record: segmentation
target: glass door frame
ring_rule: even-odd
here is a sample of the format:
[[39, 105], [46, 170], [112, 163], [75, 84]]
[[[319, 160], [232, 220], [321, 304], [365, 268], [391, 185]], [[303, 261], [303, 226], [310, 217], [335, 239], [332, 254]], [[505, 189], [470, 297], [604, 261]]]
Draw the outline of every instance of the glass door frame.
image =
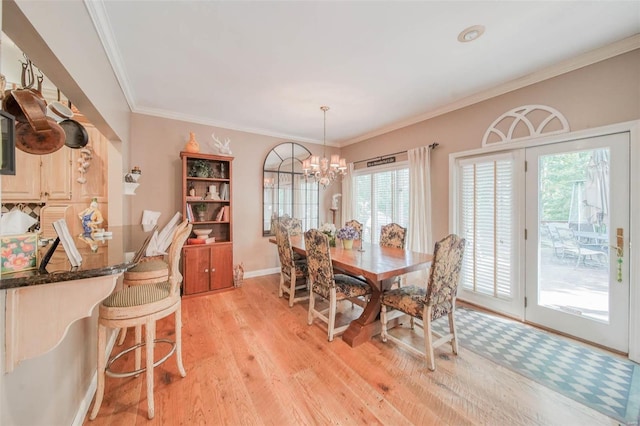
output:
[[[449, 232], [457, 232], [460, 207], [457, 192], [459, 185], [456, 167], [456, 161], [462, 158], [496, 152], [519, 149], [541, 145], [612, 133], [629, 132], [631, 157], [630, 166], [630, 225], [628, 241], [640, 241], [640, 195], [635, 195], [640, 193], [640, 119], [583, 130], [535, 138], [530, 138], [504, 143], [496, 143], [486, 147], [449, 154]], [[629, 299], [630, 308], [629, 313], [629, 359], [640, 363], [640, 249], [629, 250], [629, 279], [631, 284]], [[517, 236], [522, 246], [522, 253], [524, 253], [524, 228]], [[523, 316], [514, 315], [496, 310], [496, 311], [517, 319], [524, 320]], [[458, 299], [465, 300], [463, 295], [459, 294]], [[524, 255], [519, 261], [524, 265]], [[524, 277], [520, 282], [524, 287]], [[524, 306], [524, 297], [522, 297], [522, 306]]]

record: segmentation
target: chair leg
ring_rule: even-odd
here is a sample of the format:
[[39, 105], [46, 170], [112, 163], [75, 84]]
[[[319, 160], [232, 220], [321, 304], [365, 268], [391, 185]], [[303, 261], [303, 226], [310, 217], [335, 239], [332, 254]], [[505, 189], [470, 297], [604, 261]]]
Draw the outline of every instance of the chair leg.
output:
[[454, 312], [455, 308], [454, 308], [448, 313], [449, 323], [449, 327], [451, 335], [452, 335], [451, 340], [451, 344], [453, 353], [457, 355], [458, 353], [457, 335], [455, 323]]
[[[141, 367], [141, 346], [139, 346], [135, 349], [135, 370], [139, 370]], [[142, 326], [140, 325], [136, 325], [135, 328], [135, 343], [136, 345], [140, 345], [140, 344], [142, 340]], [[139, 375], [134, 376], [138, 378]]]
[[308, 325], [312, 325], [314, 316], [313, 312], [315, 308], [315, 295], [312, 290], [310, 293], [309, 303], [308, 316]]
[[296, 282], [297, 282], [296, 276], [296, 272], [295, 267], [292, 267], [290, 272], [290, 276], [289, 301], [289, 307], [293, 307], [294, 303], [295, 291]]
[[125, 327], [126, 328], [121, 328], [119, 331], [119, 337], [117, 345], [119, 346], [123, 345], [124, 342], [126, 337], [127, 332], [127, 328]]
[[176, 349], [176, 356], [177, 366], [180, 373], [181, 377], [186, 377], [186, 372], [183, 364], [182, 357], [182, 330], [181, 309], [180, 305], [175, 312], [175, 327]]
[[100, 323], [98, 327], [97, 360], [97, 387], [95, 401], [92, 411], [90, 415], [90, 420], [94, 420], [98, 414], [104, 395], [105, 382], [106, 352], [106, 327]]
[[281, 271], [280, 276], [280, 280], [278, 294], [281, 299], [283, 296], [284, 277], [284, 275]]
[[433, 337], [431, 323], [431, 307], [429, 306], [424, 308], [423, 323], [423, 327], [425, 343], [425, 351], [427, 367], [432, 371], [436, 370], [435, 369], [435, 364], [433, 342]]
[[383, 342], [387, 342], [387, 310], [386, 305], [382, 304], [381, 307], [380, 319], [381, 321], [381, 338]]
[[333, 287], [330, 292], [329, 308], [328, 319], [328, 341], [332, 342], [334, 335], [335, 323], [337, 306], [336, 295], [336, 291]]
[[154, 360], [155, 320], [147, 320], [145, 325], [146, 359], [146, 385], [148, 405], [148, 418], [152, 420], [155, 414], [153, 389], [154, 387]]

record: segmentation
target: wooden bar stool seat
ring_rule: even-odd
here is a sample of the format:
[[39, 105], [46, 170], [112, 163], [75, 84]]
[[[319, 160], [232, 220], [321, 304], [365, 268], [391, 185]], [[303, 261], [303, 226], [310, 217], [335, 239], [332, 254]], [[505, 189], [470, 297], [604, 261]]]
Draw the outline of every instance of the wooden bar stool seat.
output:
[[135, 266], [124, 273], [123, 283], [127, 286], [134, 286], [162, 282], [167, 281], [169, 276], [169, 265], [162, 259], [151, 258], [150, 260], [143, 260]]

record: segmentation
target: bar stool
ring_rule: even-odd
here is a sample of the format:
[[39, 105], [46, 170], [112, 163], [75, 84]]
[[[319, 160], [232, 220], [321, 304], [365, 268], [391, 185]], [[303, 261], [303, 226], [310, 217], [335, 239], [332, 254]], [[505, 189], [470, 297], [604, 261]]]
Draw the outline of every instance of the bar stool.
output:
[[[90, 417], [90, 421], [96, 418], [104, 396], [105, 376], [118, 377], [130, 377], [146, 371], [146, 384], [148, 407], [148, 418], [151, 419], [155, 416], [153, 390], [154, 384], [153, 369], [175, 353], [178, 370], [182, 377], [187, 376], [182, 361], [181, 328], [182, 328], [180, 287], [182, 279], [179, 269], [180, 254], [185, 241], [191, 232], [192, 226], [185, 220], [175, 232], [169, 251], [169, 281], [132, 286], [112, 294], [101, 303], [99, 308], [98, 331], [97, 388], [95, 401]], [[135, 345], [106, 360], [106, 337], [108, 328], [119, 329], [135, 326]], [[156, 321], [166, 317], [175, 312], [175, 341], [164, 339], [156, 339]], [[135, 366], [133, 371], [123, 372], [115, 372], [111, 370], [112, 364], [125, 354], [135, 350]], [[171, 348], [165, 356], [154, 363], [154, 348], [156, 343], [170, 344]], [[146, 365], [141, 368], [141, 347], [145, 345]], [[141, 341], [143, 324], [145, 328], [145, 341]]]

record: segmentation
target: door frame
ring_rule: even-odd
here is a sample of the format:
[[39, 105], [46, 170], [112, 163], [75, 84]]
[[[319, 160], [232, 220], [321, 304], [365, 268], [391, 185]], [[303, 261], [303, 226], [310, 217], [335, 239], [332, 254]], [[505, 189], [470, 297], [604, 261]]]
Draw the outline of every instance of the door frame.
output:
[[[606, 135], [616, 133], [628, 132], [630, 143], [630, 161], [629, 184], [630, 222], [629, 237], [626, 245], [629, 251], [629, 280], [630, 286], [629, 293], [629, 358], [636, 362], [640, 362], [640, 249], [634, 250], [631, 242], [636, 241], [640, 242], [640, 189], [640, 120], [633, 120], [594, 128], [536, 138], [529, 138], [510, 142], [496, 143], [489, 146], [477, 149], [449, 154], [449, 230], [453, 233], [457, 232], [457, 218], [459, 210], [459, 200], [456, 196], [459, 185], [456, 169], [456, 161], [462, 158], [503, 151], [508, 151], [548, 144], [571, 141], [577, 139]], [[524, 229], [515, 236], [520, 253], [524, 254]], [[522, 315], [505, 314], [520, 320], [524, 320], [524, 297], [522, 297]], [[522, 271], [524, 267], [524, 256], [518, 255], [515, 260], [520, 263], [517, 267]], [[518, 294], [524, 295], [524, 274], [516, 274], [522, 277]], [[516, 207], [521, 212], [522, 208]]]

